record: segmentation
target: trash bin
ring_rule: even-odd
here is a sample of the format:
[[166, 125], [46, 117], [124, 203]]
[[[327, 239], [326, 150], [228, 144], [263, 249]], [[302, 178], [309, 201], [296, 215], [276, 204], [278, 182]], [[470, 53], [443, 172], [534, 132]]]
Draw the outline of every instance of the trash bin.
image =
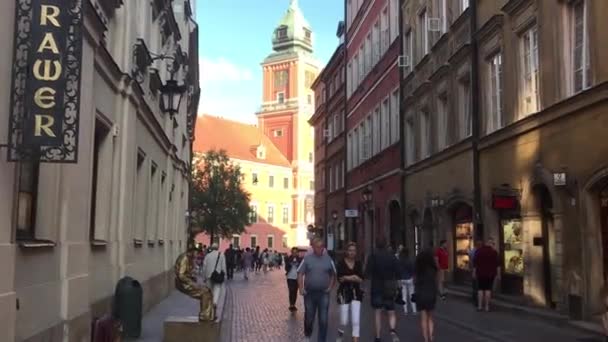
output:
[[138, 281], [130, 277], [125, 277], [120, 279], [116, 286], [114, 298], [113, 312], [113, 316], [121, 322], [123, 331], [123, 337], [128, 338], [140, 338], [142, 327], [142, 309], [143, 293], [141, 285]]

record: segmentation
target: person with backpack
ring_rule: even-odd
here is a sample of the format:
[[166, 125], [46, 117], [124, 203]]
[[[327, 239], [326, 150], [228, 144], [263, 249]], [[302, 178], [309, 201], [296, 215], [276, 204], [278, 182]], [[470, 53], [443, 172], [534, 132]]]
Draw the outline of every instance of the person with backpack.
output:
[[375, 316], [375, 342], [381, 341], [382, 313], [383, 310], [387, 312], [389, 323], [391, 337], [393, 342], [400, 341], [396, 329], [397, 317], [395, 311], [395, 301], [398, 290], [398, 286], [397, 282], [399, 271], [398, 261], [394, 254], [388, 250], [386, 239], [380, 238], [376, 243], [376, 250], [368, 258], [366, 272], [368, 278], [371, 279], [371, 303]]
[[208, 287], [212, 290], [214, 307], [216, 309], [220, 295], [223, 290], [225, 277], [227, 271], [225, 255], [219, 251], [218, 243], [214, 243], [211, 247], [211, 252], [208, 253], [205, 258], [203, 268], [203, 276]]

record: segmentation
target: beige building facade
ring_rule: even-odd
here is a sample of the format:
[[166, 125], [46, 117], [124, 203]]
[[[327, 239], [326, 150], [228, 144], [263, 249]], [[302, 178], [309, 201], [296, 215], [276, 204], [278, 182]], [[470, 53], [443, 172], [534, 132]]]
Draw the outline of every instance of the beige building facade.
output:
[[[109, 313], [115, 285], [125, 275], [140, 281], [143, 290], [143, 311], [158, 302], [173, 288], [172, 267], [176, 257], [185, 249], [187, 240], [188, 179], [192, 136], [199, 95], [198, 77], [197, 26], [193, 19], [193, 1], [174, 2], [165, 0], [147, 1], [83, 0], [82, 76], [80, 94], [80, 126], [78, 138], [78, 162], [73, 164], [56, 164], [32, 162], [6, 163], [6, 149], [0, 150], [0, 271], [0, 341], [89, 341], [92, 318]], [[0, 107], [0, 120], [8, 123], [13, 59], [14, 15], [17, 1], [1, 1], [0, 12], [7, 14], [0, 24], [0, 37], [5, 47], [0, 53]], [[159, 106], [160, 86], [170, 78], [166, 66], [172, 63], [176, 81], [188, 86], [177, 114], [172, 117], [162, 112]], [[0, 142], [7, 142], [7, 129], [1, 129]], [[173, 56], [172, 60], [154, 59], [155, 54]]]
[[[608, 118], [608, 70], [602, 62], [608, 57], [608, 51], [602, 39], [608, 27], [601, 14], [608, 12], [608, 3], [593, 0], [567, 1], [554, 0], [452, 1], [405, 1], [402, 11], [402, 98], [406, 181], [404, 189], [409, 215], [406, 221], [411, 246], [447, 239], [452, 258], [450, 267], [455, 281], [467, 281], [470, 267], [467, 254], [476, 236], [495, 239], [501, 259], [502, 274], [500, 292], [518, 296], [530, 304], [549, 307], [577, 318], [590, 319], [599, 309], [599, 294], [608, 274], [608, 146], [603, 138]], [[471, 75], [476, 76], [479, 92], [475, 94]], [[476, 167], [480, 177], [476, 188], [474, 175]], [[475, 211], [475, 200], [481, 204]]]

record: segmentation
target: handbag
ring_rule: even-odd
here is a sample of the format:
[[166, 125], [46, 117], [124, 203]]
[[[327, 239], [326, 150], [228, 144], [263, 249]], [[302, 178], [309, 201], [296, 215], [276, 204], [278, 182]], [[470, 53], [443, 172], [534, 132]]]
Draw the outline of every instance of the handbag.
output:
[[225, 276], [224, 271], [219, 272], [217, 271], [217, 267], [219, 262], [220, 256], [221, 258], [221, 253], [218, 252], [218, 256], [216, 260], [215, 266], [210, 278], [211, 282], [216, 284], [220, 284], [224, 282], [224, 278]]

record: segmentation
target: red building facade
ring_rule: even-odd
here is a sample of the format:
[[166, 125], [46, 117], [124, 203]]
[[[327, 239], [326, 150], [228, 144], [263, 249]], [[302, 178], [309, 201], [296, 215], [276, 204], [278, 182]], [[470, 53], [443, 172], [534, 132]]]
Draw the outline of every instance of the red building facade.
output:
[[348, 213], [346, 234], [348, 239], [356, 241], [365, 254], [370, 253], [379, 238], [385, 238], [394, 246], [402, 244], [404, 235], [402, 227], [402, 169], [401, 126], [399, 102], [399, 79], [398, 58], [400, 53], [399, 0], [346, 0], [346, 7], [346, 146], [346, 194], [345, 209]]

